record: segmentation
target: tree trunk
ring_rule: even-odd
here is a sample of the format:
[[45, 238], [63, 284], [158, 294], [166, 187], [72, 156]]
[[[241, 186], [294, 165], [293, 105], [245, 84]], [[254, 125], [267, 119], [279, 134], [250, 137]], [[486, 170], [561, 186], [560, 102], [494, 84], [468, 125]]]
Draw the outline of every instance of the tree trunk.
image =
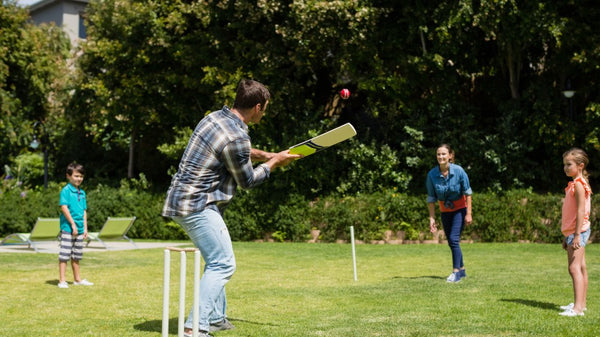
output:
[[135, 141], [137, 132], [135, 127], [133, 127], [130, 139], [129, 149], [128, 166], [127, 177], [130, 179], [134, 178], [134, 161], [135, 145]]
[[511, 96], [514, 100], [520, 98], [519, 87], [521, 65], [520, 52], [516, 51], [512, 44], [508, 42], [507, 49], [507, 65], [509, 73], [509, 84], [511, 92]]

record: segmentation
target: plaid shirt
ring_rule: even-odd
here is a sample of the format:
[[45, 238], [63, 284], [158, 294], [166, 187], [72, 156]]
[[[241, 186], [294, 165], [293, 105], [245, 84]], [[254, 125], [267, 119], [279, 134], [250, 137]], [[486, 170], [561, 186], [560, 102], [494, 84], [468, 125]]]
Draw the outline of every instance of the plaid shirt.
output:
[[261, 183], [270, 176], [270, 168], [265, 164], [261, 164], [254, 168], [250, 159], [251, 144], [247, 125], [225, 105], [222, 110], [212, 112], [199, 122], [190, 139], [179, 165], [178, 171], [173, 177], [162, 212], [162, 216], [185, 216], [209, 207], [223, 211], [235, 193], [238, 185], [243, 188], [251, 188]]

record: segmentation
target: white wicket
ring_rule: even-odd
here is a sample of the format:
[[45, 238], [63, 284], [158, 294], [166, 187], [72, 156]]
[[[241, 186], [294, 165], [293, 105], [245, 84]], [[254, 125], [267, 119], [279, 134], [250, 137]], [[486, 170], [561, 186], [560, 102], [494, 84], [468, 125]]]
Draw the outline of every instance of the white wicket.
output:
[[183, 248], [167, 247], [164, 251], [164, 269], [163, 292], [163, 307], [162, 330], [162, 337], [167, 337], [169, 334], [169, 309], [170, 287], [170, 264], [171, 260], [170, 251], [180, 252], [180, 274], [179, 297], [178, 336], [183, 337], [184, 333], [185, 313], [186, 274], [186, 264], [187, 261], [186, 252], [194, 252], [194, 278], [192, 314], [193, 322], [193, 337], [197, 337], [199, 333], [199, 303], [200, 295], [199, 291], [200, 279], [200, 264], [201, 266], [200, 251], [196, 248]]
[[352, 253], [353, 261], [354, 281], [357, 281], [357, 275], [356, 258], [355, 245], [354, 230], [353, 226], [350, 226], [351, 241]]

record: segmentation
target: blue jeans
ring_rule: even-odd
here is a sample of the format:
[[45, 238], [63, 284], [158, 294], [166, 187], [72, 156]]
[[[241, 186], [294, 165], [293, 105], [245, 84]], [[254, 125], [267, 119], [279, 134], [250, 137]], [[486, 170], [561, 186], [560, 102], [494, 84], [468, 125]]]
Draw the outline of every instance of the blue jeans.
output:
[[[182, 217], [173, 217], [174, 221], [181, 225], [193, 242], [200, 250], [205, 263], [205, 267], [200, 282], [199, 330], [209, 331], [209, 325], [222, 320], [226, 318], [226, 300], [225, 285], [230, 279], [236, 269], [236, 264], [231, 239], [227, 228], [220, 213], [214, 210], [207, 208], [201, 211]], [[191, 309], [189, 315], [184, 326], [191, 329], [193, 317]]]
[[441, 217], [445, 235], [452, 253], [453, 269], [459, 269], [464, 267], [462, 252], [460, 246], [460, 237], [464, 228], [464, 221], [466, 214], [466, 207], [453, 212], [445, 212], [441, 213]]

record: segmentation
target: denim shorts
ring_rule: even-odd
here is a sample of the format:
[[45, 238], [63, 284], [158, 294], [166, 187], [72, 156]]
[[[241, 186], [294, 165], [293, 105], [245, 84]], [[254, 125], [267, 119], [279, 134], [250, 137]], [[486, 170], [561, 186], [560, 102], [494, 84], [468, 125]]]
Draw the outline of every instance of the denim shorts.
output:
[[[589, 239], [591, 233], [591, 229], [589, 229], [584, 232], [581, 232], [580, 235], [580, 245], [581, 247], [585, 247]], [[572, 234], [565, 238], [567, 245], [571, 246], [574, 238], [574, 234]]]

